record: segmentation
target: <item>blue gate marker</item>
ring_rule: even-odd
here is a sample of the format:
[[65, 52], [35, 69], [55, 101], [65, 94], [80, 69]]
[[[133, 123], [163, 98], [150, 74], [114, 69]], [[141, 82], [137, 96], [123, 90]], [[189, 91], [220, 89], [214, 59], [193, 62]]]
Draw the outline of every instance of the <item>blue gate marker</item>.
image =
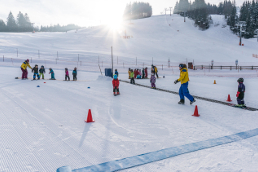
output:
[[234, 142], [253, 137], [258, 135], [258, 128], [256, 129], [255, 129], [231, 135], [213, 139], [209, 139], [209, 140], [192, 143], [176, 147], [174, 147], [168, 148], [153, 152], [151, 152], [135, 156], [129, 157], [119, 160], [111, 161], [100, 164], [72, 170], [74, 172], [89, 172], [87, 171], [94, 172], [109, 172], [122, 170], [134, 167], [161, 160], [177, 156], [183, 154], [194, 152], [200, 150], [209, 148], [217, 146]]

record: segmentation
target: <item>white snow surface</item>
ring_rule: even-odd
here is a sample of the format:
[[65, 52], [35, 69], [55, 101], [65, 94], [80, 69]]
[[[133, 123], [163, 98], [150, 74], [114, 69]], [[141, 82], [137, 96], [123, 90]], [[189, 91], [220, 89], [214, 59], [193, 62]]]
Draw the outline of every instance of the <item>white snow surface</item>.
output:
[[[184, 106], [176, 104], [180, 98], [176, 95], [131, 85], [126, 83], [120, 83], [121, 96], [113, 97], [111, 79], [92, 72], [79, 72], [78, 77], [82, 82], [65, 82], [61, 80], [64, 76], [64, 70], [55, 70], [56, 76], [59, 80], [53, 81], [47, 80], [43, 81], [15, 80], [14, 76], [20, 75], [20, 68], [0, 67], [1, 77], [1, 111], [0, 115], [1, 127], [1, 162], [0, 171], [55, 171], [59, 166], [69, 165], [74, 169], [141, 154], [166, 148], [173, 147], [228, 135], [257, 128], [258, 112], [253, 112], [204, 101], [198, 99], [195, 105], [198, 105], [200, 117], [192, 117], [195, 106], [190, 106], [188, 100]], [[258, 136], [249, 139], [196, 152], [137, 167], [125, 171], [174, 171], [178, 170], [185, 171], [249, 171], [257, 169], [258, 151], [257, 146]], [[190, 77], [191, 83], [196, 81], [195, 85], [189, 87], [191, 93], [197, 94], [201, 92], [194, 92], [198, 82], [202, 91], [202, 96], [226, 99], [226, 96], [220, 97], [224, 89], [237, 91], [237, 82], [229, 80], [229, 84], [220, 87], [219, 83], [223, 82], [225, 78], [217, 79], [218, 85], [212, 85], [210, 80], [205, 77], [197, 77]], [[172, 89], [178, 89], [179, 85], [172, 84], [172, 77], [157, 79], [157, 86], [164, 83], [164, 87], [170, 85]], [[92, 110], [95, 123], [84, 123], [87, 117], [88, 109]], [[257, 84], [257, 80], [249, 80], [247, 84]], [[256, 91], [254, 87], [250, 87], [247, 92]], [[146, 81], [140, 80], [135, 80], [140, 83]], [[202, 84], [206, 81], [206, 85]]]
[[[123, 23], [127, 34], [134, 37], [129, 39], [122, 39], [123, 32], [118, 33], [110, 31], [107, 27], [102, 26], [64, 33], [0, 33], [0, 53], [6, 56], [5, 62], [0, 62], [0, 94], [1, 98], [0, 109], [0, 152], [0, 171], [54, 171], [59, 167], [68, 165], [75, 169], [168, 148], [225, 136], [257, 128], [258, 113], [200, 100], [195, 103], [198, 107], [200, 118], [192, 117], [195, 106], [189, 104], [188, 99], [185, 105], [177, 105], [180, 96], [120, 82], [120, 89], [121, 95], [113, 97], [111, 79], [100, 75], [99, 68], [103, 71], [105, 67], [110, 67], [110, 47], [114, 46], [114, 57], [119, 56], [119, 62], [114, 66], [120, 72], [119, 79], [128, 80], [127, 67], [142, 68], [143, 64], [149, 66], [153, 57], [161, 78], [157, 79], [157, 87], [175, 91], [179, 90], [180, 84], [174, 85], [174, 80], [178, 79], [179, 75], [178, 67], [170, 68], [166, 66], [169, 57], [175, 67], [181, 62], [194, 60], [195, 64], [209, 64], [212, 59], [219, 65], [223, 64], [234, 65], [234, 60], [238, 59], [240, 65], [257, 65], [257, 59], [251, 56], [258, 53], [258, 45], [255, 39], [243, 40], [245, 46], [239, 47], [238, 42], [238, 37], [232, 34], [228, 27], [222, 26], [225, 22], [223, 16], [213, 15], [214, 24], [207, 31], [202, 31], [195, 27], [193, 21], [187, 19], [183, 23], [183, 18], [177, 15], [170, 16], [155, 16], [150, 18]], [[245, 171], [258, 171], [258, 135], [248, 139], [199, 151], [190, 153], [129, 169], [123, 171]], [[190, 94], [225, 101], [229, 93], [234, 103], [236, 103], [235, 95], [237, 91], [237, 84], [236, 80], [240, 77], [244, 77], [246, 86], [245, 99], [247, 106], [258, 108], [257, 91], [257, 71], [217, 70], [189, 70], [189, 88]], [[36, 63], [40, 65], [45, 64], [46, 68], [53, 67], [57, 81], [45, 80], [36, 81], [24, 80], [15, 80], [14, 77], [21, 76], [20, 64], [26, 58], [33, 59], [32, 66]], [[78, 82], [64, 82], [64, 72], [63, 68], [68, 66], [71, 72], [72, 67], [78, 66]], [[88, 109], [92, 110], [95, 123], [84, 123], [87, 117]], [[135, 80], [141, 84], [150, 85], [149, 80]], [[97, 66], [98, 55], [105, 65]], [[59, 51], [59, 61], [55, 65], [56, 51]], [[76, 63], [78, 53], [83, 65]], [[19, 48], [19, 57], [16, 57], [16, 48]], [[138, 65], [135, 65], [135, 57], [138, 57]], [[49, 78], [48, 69], [45, 78]], [[42, 55], [38, 58], [38, 50]], [[29, 69], [29, 77], [33, 76]], [[213, 84], [215, 79], [218, 84]], [[11, 62], [8, 58], [13, 58]]]

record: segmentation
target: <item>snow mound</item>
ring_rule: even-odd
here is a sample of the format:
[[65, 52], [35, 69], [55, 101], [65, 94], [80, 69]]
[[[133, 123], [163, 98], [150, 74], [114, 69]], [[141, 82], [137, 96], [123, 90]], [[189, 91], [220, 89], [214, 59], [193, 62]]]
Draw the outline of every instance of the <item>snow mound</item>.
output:
[[102, 81], [112, 81], [112, 78], [111, 77], [107, 77], [105, 76], [99, 75], [97, 79], [97, 80]]

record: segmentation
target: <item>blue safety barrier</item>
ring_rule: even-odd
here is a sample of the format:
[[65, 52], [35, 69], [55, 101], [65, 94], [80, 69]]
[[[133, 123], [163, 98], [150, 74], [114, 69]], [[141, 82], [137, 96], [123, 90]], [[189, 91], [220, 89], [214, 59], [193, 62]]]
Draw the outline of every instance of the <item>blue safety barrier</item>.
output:
[[238, 141], [252, 137], [257, 136], [258, 134], [258, 128], [256, 129], [255, 129], [231, 135], [213, 139], [209, 139], [209, 140], [192, 143], [176, 147], [173, 147], [160, 150], [153, 152], [143, 154], [131, 157], [129, 157], [119, 160], [111, 161], [100, 164], [72, 170], [74, 172], [88, 172], [86, 171], [95, 172], [110, 172], [115, 171], [122, 170], [134, 167], [161, 160], [177, 156], [183, 154], [190, 153], [196, 151], [213, 147]]

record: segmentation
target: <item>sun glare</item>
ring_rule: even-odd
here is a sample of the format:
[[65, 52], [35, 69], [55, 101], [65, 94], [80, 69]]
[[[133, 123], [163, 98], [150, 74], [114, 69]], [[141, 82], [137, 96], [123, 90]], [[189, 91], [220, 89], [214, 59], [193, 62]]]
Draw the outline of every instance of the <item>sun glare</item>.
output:
[[122, 20], [120, 19], [115, 19], [108, 21], [107, 26], [108, 24], [109, 29], [117, 32], [120, 32], [122, 28]]

